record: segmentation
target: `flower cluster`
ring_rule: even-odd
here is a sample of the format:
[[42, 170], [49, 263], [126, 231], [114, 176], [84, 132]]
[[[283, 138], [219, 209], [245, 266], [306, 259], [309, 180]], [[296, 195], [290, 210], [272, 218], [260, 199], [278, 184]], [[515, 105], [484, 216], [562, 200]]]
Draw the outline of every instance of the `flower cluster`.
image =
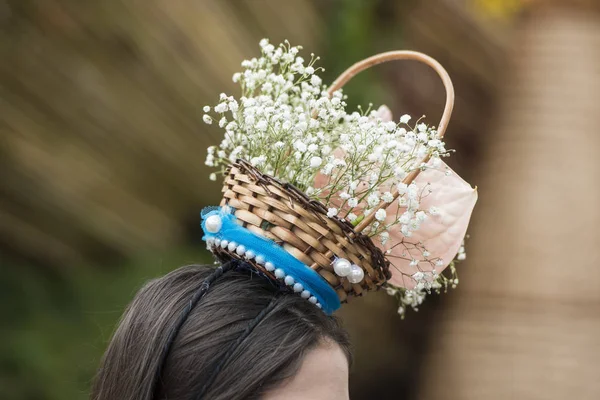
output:
[[[407, 185], [403, 181], [410, 172], [418, 168], [424, 169], [429, 166], [421, 162], [427, 156], [434, 158], [430, 166], [437, 167], [441, 157], [448, 155], [442, 141], [437, 138], [437, 132], [423, 123], [418, 123], [413, 126], [409, 125], [410, 117], [404, 114], [399, 123], [386, 121], [379, 116], [386, 108], [376, 111], [371, 111], [364, 115], [358, 112], [345, 115], [344, 119], [334, 131], [337, 151], [326, 159], [326, 163], [316, 180], [317, 184], [311, 194], [326, 204], [331, 215], [339, 215], [357, 224], [361, 215], [368, 215], [381, 203], [391, 204], [397, 197], [400, 204], [406, 211], [401, 215], [397, 215], [392, 224], [401, 224], [404, 235], [409, 237], [427, 217], [428, 210], [419, 210], [420, 197], [424, 195], [424, 188], [420, 188], [414, 183]], [[368, 233], [372, 236], [380, 235], [387, 230], [387, 213], [385, 209], [379, 209], [375, 215], [376, 222], [370, 226]], [[385, 240], [385, 234], [380, 239]]]
[[204, 107], [204, 122], [211, 123], [216, 120], [221, 128], [225, 128], [225, 136], [220, 145], [208, 149], [207, 165], [218, 167], [222, 174], [229, 164], [240, 158], [248, 160], [267, 174], [275, 176], [292, 184], [305, 191], [311, 187], [315, 176], [332, 152], [336, 143], [332, 135], [345, 115], [341, 91], [330, 98], [324, 90], [321, 78], [316, 74], [323, 68], [313, 67], [318, 58], [312, 56], [308, 66], [298, 54], [300, 47], [292, 47], [286, 42], [276, 48], [264, 38], [261, 42], [262, 57], [243, 61], [244, 73], [235, 73], [232, 79], [240, 84], [243, 94], [239, 100], [221, 93], [220, 102], [212, 109], [208, 106]]
[[[425, 292], [456, 285], [454, 264], [430, 252], [418, 233], [429, 218], [438, 218], [442, 211], [438, 205], [425, 201], [435, 189], [430, 183], [405, 182], [405, 178], [414, 170], [437, 170], [449, 173], [441, 159], [450, 155], [434, 126], [428, 126], [420, 119], [412, 124], [410, 115], [403, 115], [398, 122], [392, 121], [390, 111], [385, 107], [347, 112], [345, 98], [341, 90], [329, 94], [318, 75], [323, 69], [315, 65], [319, 58], [312, 55], [307, 63], [299, 54], [301, 47], [293, 47], [288, 42], [275, 46], [265, 39], [260, 42], [261, 56], [242, 62], [243, 71], [233, 74], [233, 81], [241, 86], [242, 96], [238, 99], [221, 93], [218, 105], [204, 107], [204, 123], [217, 123], [225, 132], [221, 145], [209, 147], [205, 165], [217, 168], [222, 175], [229, 165], [239, 159], [245, 159], [265, 173], [295, 186], [312, 198], [324, 204], [331, 218], [345, 219], [356, 226], [368, 215], [374, 212], [374, 222], [363, 231], [376, 240], [389, 256], [407, 262], [413, 272], [401, 271], [401, 275], [411, 281], [410, 285], [390, 286], [389, 291], [400, 297], [403, 305], [415, 308], [422, 302]], [[437, 273], [450, 264], [452, 278], [446, 278]], [[401, 254], [394, 253], [394, 247], [405, 246]], [[464, 260], [464, 246], [457, 257]], [[429, 269], [419, 267], [422, 262], [429, 263]], [[213, 172], [211, 179], [216, 181], [217, 175]]]

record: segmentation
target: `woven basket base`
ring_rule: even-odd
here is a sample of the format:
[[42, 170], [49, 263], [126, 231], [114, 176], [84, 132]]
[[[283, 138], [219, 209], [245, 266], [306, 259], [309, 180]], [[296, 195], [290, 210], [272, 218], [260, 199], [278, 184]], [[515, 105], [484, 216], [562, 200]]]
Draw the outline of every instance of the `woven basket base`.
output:
[[[378, 289], [389, 276], [389, 264], [381, 252], [367, 236], [354, 232], [352, 225], [335, 217], [329, 219], [325, 206], [309, 199], [306, 195], [294, 187], [262, 173], [245, 161], [240, 160], [231, 166], [224, 180], [222, 206], [228, 205], [233, 208], [238, 221], [250, 231], [273, 240], [295, 257], [319, 273], [336, 290], [341, 301], [346, 301], [349, 296], [359, 296], [370, 290]], [[345, 278], [337, 276], [333, 270], [332, 263], [335, 258], [344, 258], [361, 267], [365, 273], [363, 281], [358, 284], [352, 284]], [[232, 258], [240, 258], [237, 254], [221, 251], [220, 258], [228, 254]], [[272, 277], [262, 266], [252, 263], [254, 267]]]

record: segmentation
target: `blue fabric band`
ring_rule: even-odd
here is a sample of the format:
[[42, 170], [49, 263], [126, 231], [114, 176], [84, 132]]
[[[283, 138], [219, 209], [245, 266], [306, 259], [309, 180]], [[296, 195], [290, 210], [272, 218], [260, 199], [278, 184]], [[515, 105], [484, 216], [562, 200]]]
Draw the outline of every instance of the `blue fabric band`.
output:
[[[330, 314], [340, 307], [340, 301], [336, 292], [322, 276], [290, 254], [282, 247], [271, 240], [258, 235], [243, 227], [236, 222], [237, 218], [233, 214], [228, 207], [213, 207], [201, 211], [202, 220], [201, 224], [205, 234], [203, 238], [208, 244], [224, 240], [244, 246], [246, 251], [251, 251], [257, 256], [262, 256], [265, 262], [271, 262], [275, 268], [284, 270], [286, 276], [290, 276], [313, 296], [317, 299], [326, 314]], [[220, 224], [216, 223], [219, 219], [212, 217], [210, 225], [207, 229], [207, 220], [214, 215], [220, 218]]]

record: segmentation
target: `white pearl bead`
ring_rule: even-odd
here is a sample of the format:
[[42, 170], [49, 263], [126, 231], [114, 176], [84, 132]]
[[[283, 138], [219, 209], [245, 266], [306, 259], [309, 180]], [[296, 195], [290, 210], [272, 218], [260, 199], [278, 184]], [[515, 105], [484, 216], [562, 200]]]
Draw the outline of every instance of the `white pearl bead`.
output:
[[216, 233], [220, 231], [222, 226], [222, 222], [221, 218], [217, 215], [212, 215], [206, 219], [205, 224], [206, 230], [210, 233]]
[[260, 255], [257, 255], [255, 259], [256, 263], [260, 265], [264, 264], [265, 261], [264, 256]]
[[271, 272], [275, 270], [275, 266], [270, 262], [266, 262], [264, 266], [267, 271]]
[[307, 299], [311, 297], [311, 295], [309, 291], [307, 290], [303, 290], [301, 293], [301, 297], [305, 299]]
[[315, 305], [319, 308], [322, 308], [322, 305], [319, 303], [318, 303]]
[[348, 277], [348, 281], [354, 284], [360, 283], [363, 280], [364, 276], [364, 271], [358, 266], [354, 264], [353, 263], [351, 273]]
[[254, 258], [255, 257], [255, 253], [253, 251], [249, 250], [247, 252], [246, 250], [245, 257], [250, 260]]
[[318, 300], [315, 296], [312, 296], [307, 300], [313, 304], [317, 304]]
[[352, 270], [352, 264], [347, 259], [341, 258], [339, 258], [334, 261], [333, 266], [335, 272], [338, 276], [345, 277], [350, 275]]
[[210, 247], [214, 245], [214, 238], [207, 238], [206, 241], [207, 245]]
[[293, 277], [289, 275], [287, 275], [284, 280], [285, 284], [289, 286], [291, 286], [293, 285], [295, 281]]
[[236, 250], [236, 253], [241, 256], [242, 256], [246, 253], [246, 249], [245, 246], [241, 245], [239, 245]]
[[303, 285], [299, 283], [295, 283], [293, 287], [294, 292], [299, 293], [303, 291]]
[[221, 242], [221, 240], [217, 238], [215, 238], [214, 241], [215, 246], [220, 246]]
[[223, 249], [227, 248], [227, 247], [229, 243], [229, 241], [227, 240], [222, 240], [220, 244], [222, 248], [225, 248]]
[[233, 242], [230, 242], [228, 245], [228, 250], [233, 252], [234, 251], [235, 251], [237, 247], [237, 243]]
[[275, 277], [281, 279], [285, 277], [285, 273], [283, 269], [277, 268], [279, 269], [275, 269], [274, 273]]

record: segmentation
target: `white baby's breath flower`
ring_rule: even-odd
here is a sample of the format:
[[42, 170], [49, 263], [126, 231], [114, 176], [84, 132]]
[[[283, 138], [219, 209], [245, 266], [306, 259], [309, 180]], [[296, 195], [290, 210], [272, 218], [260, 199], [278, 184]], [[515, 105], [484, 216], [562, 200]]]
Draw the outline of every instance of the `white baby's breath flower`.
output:
[[227, 103], [223, 102], [214, 107], [214, 111], [218, 113], [223, 113], [227, 111], [228, 110], [228, 106]]
[[316, 156], [315, 156], [310, 159], [310, 167], [313, 168], [318, 168], [322, 164], [322, 160], [320, 157]]
[[273, 89], [273, 85], [269, 82], [267, 82], [262, 85], [261, 90], [266, 93], [270, 93]]
[[274, 46], [270, 44], [267, 44], [263, 49], [266, 54], [269, 55], [274, 51]]
[[408, 173], [402, 166], [398, 166], [394, 168], [394, 172], [395, 176], [398, 180], [401, 180], [405, 178], [408, 174]]
[[382, 246], [386, 244], [390, 237], [389, 232], [383, 232], [379, 235]]
[[429, 139], [428, 146], [431, 147], [436, 148], [440, 146], [443, 143], [438, 139], [431, 139], [430, 141]]
[[330, 163], [327, 163], [321, 171], [324, 175], [328, 176], [331, 175], [334, 168], [334, 165]]
[[327, 214], [328, 217], [331, 218], [337, 215], [338, 213], [338, 209], [336, 208], [329, 208]]
[[400, 117], [400, 123], [406, 124], [410, 121], [411, 117], [410, 115], [406, 114], [405, 114]]
[[379, 209], [375, 214], [376, 221], [377, 220], [383, 222], [385, 219], [387, 215], [386, 210], [384, 209]]
[[408, 186], [405, 183], [401, 182], [397, 184], [397, 189], [399, 194], [402, 195], [406, 194], [408, 190]]
[[381, 198], [384, 202], [389, 203], [391, 203], [394, 199], [394, 198], [391, 192], [387, 191], [388, 192], [385, 192]]
[[208, 106], [204, 106], [203, 109], [204, 112], [207, 113], [211, 111], [211, 107], [207, 105]]
[[203, 114], [203, 119], [204, 123], [208, 124], [212, 124], [212, 117], [208, 116], [210, 115], [205, 114], [204, 116]]
[[338, 168], [343, 168], [347, 166], [347, 164], [345, 160], [341, 159], [334, 159], [333, 162], [334, 166]]
[[350, 198], [347, 203], [349, 207], [353, 208], [357, 206], [358, 204], [358, 200], [355, 198]]
[[297, 140], [294, 144], [294, 148], [301, 153], [305, 152], [307, 149], [307, 145], [303, 142], [301, 140]]
[[408, 187], [407, 195], [409, 199], [416, 199], [418, 195], [419, 191], [419, 187], [413, 182]]
[[409, 228], [408, 225], [402, 225], [401, 228], [401, 233], [406, 237], [411, 237], [412, 235], [412, 233]]
[[209, 175], [209, 179], [212, 181], [216, 181], [217, 179], [216, 173], [212, 173]]
[[412, 278], [416, 281], [420, 281], [424, 279], [425, 278], [425, 274], [419, 270], [412, 275]]
[[367, 201], [367, 202], [370, 207], [373, 207], [377, 206], [380, 202], [379, 194], [377, 193], [372, 193], [368, 196]]
[[231, 132], [237, 129], [238, 127], [237, 123], [234, 121], [227, 123], [226, 130], [227, 132]]
[[256, 129], [262, 132], [264, 132], [267, 130], [268, 126], [268, 124], [266, 120], [262, 119], [255, 125]]

